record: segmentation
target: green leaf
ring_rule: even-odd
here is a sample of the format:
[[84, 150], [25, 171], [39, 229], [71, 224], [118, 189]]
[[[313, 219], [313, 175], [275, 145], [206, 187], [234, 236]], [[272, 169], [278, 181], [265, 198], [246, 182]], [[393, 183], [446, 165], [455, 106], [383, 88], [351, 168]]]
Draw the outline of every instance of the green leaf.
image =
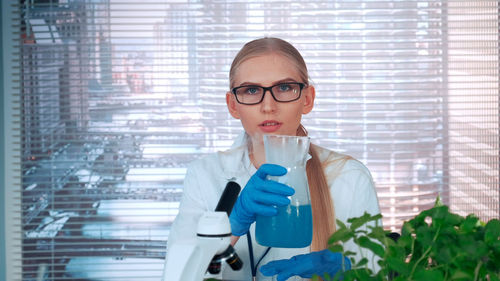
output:
[[367, 264], [368, 263], [368, 259], [366, 258], [362, 258], [356, 265], [356, 267], [361, 267]]
[[455, 271], [451, 277], [451, 280], [464, 279], [469, 280], [473, 280], [474, 278], [474, 276], [467, 272], [463, 271], [459, 269]]
[[378, 213], [380, 214], [378, 214], [371, 216], [370, 221], [374, 221], [381, 220], [383, 218], [382, 214]]
[[345, 278], [345, 280], [371, 280], [371, 271], [368, 269], [362, 268], [360, 269], [352, 269], [348, 271], [346, 271], [345, 276], [350, 278]]
[[334, 252], [338, 252], [342, 253], [344, 250], [342, 245], [340, 244], [336, 244], [329, 247], [329, 249], [330, 251]]
[[490, 281], [500, 281], [500, 274], [496, 273], [498, 274], [490, 273], [489, 275]]
[[460, 226], [460, 230], [465, 233], [470, 233], [474, 231], [479, 220], [477, 217], [471, 214], [467, 216]]
[[428, 216], [429, 217], [433, 217], [435, 212], [436, 212], [436, 208], [438, 208], [439, 207], [436, 207], [426, 210], [423, 211], [414, 218], [416, 224], [422, 224]]
[[348, 281], [350, 280], [345, 279], [344, 274], [345, 273], [340, 270], [336, 272], [334, 276], [331, 276], [327, 273], [325, 273], [325, 276], [329, 276], [330, 279], [326, 278], [323, 278], [323, 280], [328, 281], [326, 280], [333, 281], [337, 281], [341, 280]]
[[417, 240], [421, 243], [419, 244], [427, 245], [431, 245], [433, 238], [435, 234], [432, 229], [425, 225], [421, 225], [423, 226], [419, 226], [416, 230]]
[[444, 276], [442, 272], [438, 270], [434, 269], [429, 270], [421, 269], [417, 271], [414, 276], [414, 280], [419, 281], [440, 281], [444, 280]]
[[[436, 262], [437, 261], [441, 264], [446, 264], [452, 262], [454, 257], [452, 253], [450, 248], [453, 248], [451, 247], [446, 247], [444, 246], [437, 250]], [[451, 245], [453, 244], [449, 244], [447, 245]]]
[[336, 222], [339, 227], [339, 229], [344, 229], [348, 227], [342, 222], [343, 221], [337, 219]]
[[389, 257], [393, 257], [394, 259], [398, 259], [402, 261], [406, 261], [408, 254], [405, 248], [401, 247], [397, 245], [394, 245], [387, 248], [386, 249], [386, 256]]
[[343, 241], [344, 242], [348, 240], [353, 237], [353, 233], [350, 229], [344, 228], [342, 228], [338, 230], [332, 235], [331, 236], [328, 241], [329, 244], [333, 244], [339, 241]]
[[349, 219], [348, 221], [351, 223], [350, 228], [353, 232], [355, 230], [369, 221], [370, 221], [371, 217], [366, 211], [361, 217], [357, 217]]
[[445, 223], [449, 225], [454, 226], [458, 225], [465, 219], [459, 215], [451, 213], [450, 213], [446, 216], [445, 221]]
[[371, 233], [370, 233], [367, 235], [371, 238], [377, 239], [379, 241], [384, 242], [387, 237], [387, 234], [390, 232], [385, 230], [381, 227], [368, 227], [371, 229]]
[[407, 235], [408, 235], [415, 232], [415, 230], [411, 222], [406, 222], [403, 224], [402, 231], [402, 236]]
[[486, 224], [485, 229], [484, 239], [487, 244], [491, 244], [496, 241], [500, 240], [500, 221], [497, 219], [492, 219]]
[[400, 275], [402, 275], [406, 276], [409, 274], [410, 270], [408, 264], [403, 260], [402, 259], [390, 256], [388, 257], [387, 258], [387, 264], [390, 269], [396, 272]]
[[400, 237], [397, 242], [397, 245], [404, 248], [410, 248], [413, 242], [414, 239], [415, 238], [410, 235], [405, 235]]
[[358, 244], [362, 247], [369, 249], [375, 254], [380, 257], [383, 257], [385, 253], [385, 249], [379, 244], [372, 241], [367, 237], [365, 236], [363, 236], [358, 238]]
[[488, 255], [488, 247], [485, 242], [481, 241], [478, 241], [474, 243], [476, 249], [475, 254], [476, 256], [474, 257], [479, 258], [484, 257]]
[[357, 254], [355, 252], [349, 251], [345, 251], [344, 254], [344, 256], [354, 256]]
[[448, 208], [446, 205], [442, 205], [434, 208], [434, 213], [432, 214], [432, 218], [435, 219], [445, 219], [448, 214], [449, 214]]

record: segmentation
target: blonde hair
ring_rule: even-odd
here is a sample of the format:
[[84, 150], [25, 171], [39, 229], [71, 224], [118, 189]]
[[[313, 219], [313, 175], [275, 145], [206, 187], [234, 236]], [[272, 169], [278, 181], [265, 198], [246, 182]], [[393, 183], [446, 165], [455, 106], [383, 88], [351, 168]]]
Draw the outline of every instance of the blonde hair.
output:
[[[316, 251], [324, 249], [328, 246], [328, 240], [331, 234], [335, 232], [335, 216], [334, 209], [329, 187], [323, 165], [320, 160], [315, 147], [311, 145], [309, 152], [312, 157], [307, 163], [306, 170], [308, 178], [313, 218], [313, 239], [311, 245], [311, 251]], [[233, 60], [229, 74], [230, 84], [230, 88], [234, 87], [234, 80], [238, 67], [246, 60], [266, 54], [275, 53], [283, 56], [287, 58], [295, 65], [304, 84], [309, 85], [309, 78], [306, 64], [303, 58], [296, 48], [289, 43], [279, 38], [269, 38], [265, 38], [257, 39], [246, 43]], [[297, 135], [304, 136], [308, 133], [301, 124], [297, 130]]]

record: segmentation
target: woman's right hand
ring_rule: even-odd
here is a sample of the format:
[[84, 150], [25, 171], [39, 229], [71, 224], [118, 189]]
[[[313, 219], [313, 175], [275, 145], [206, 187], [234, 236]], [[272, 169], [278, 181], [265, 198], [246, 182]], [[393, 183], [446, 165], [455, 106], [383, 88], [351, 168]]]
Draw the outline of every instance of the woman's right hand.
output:
[[272, 180], [268, 180], [266, 176], [281, 176], [287, 173], [286, 168], [273, 164], [263, 164], [249, 180], [241, 192], [233, 208], [229, 218], [231, 224], [232, 234], [236, 236], [241, 236], [247, 233], [251, 224], [255, 221], [256, 215], [267, 216], [273, 216], [277, 214], [276, 206], [287, 206], [291, 201], [287, 198], [295, 193], [294, 189], [284, 184]]

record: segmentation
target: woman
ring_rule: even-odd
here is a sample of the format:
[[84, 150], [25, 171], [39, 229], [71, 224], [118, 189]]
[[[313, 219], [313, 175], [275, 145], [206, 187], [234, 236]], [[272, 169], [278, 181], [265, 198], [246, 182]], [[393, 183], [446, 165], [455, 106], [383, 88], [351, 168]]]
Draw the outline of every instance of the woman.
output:
[[[230, 90], [226, 94], [227, 107], [232, 117], [240, 120], [245, 131], [235, 142], [231, 149], [213, 154], [192, 163], [187, 172], [184, 184], [184, 193], [180, 208], [169, 237], [168, 246], [183, 238], [196, 236], [196, 223], [204, 211], [213, 211], [227, 182], [235, 181], [243, 187], [230, 217], [233, 245], [245, 265], [241, 271], [224, 270], [223, 280], [252, 280], [252, 274], [259, 280], [271, 280], [274, 275], [279, 280], [299, 280], [323, 273], [335, 274], [347, 261], [338, 253], [333, 253], [326, 249], [329, 236], [335, 232], [335, 219], [346, 222], [348, 218], [359, 216], [366, 212], [377, 215], [380, 211], [375, 191], [370, 173], [364, 165], [348, 156], [339, 154], [311, 144], [309, 153], [311, 157], [307, 163], [307, 169], [313, 217], [313, 240], [310, 247], [295, 249], [275, 248], [269, 249], [254, 242], [255, 215], [276, 215], [276, 206], [288, 205], [293, 189], [277, 182], [265, 179], [267, 175], [278, 176], [285, 174], [286, 170], [281, 166], [266, 164], [262, 143], [262, 134], [295, 135], [306, 136], [307, 132], [301, 124], [302, 115], [310, 113], [314, 106], [315, 88], [310, 84], [306, 65], [300, 53], [289, 43], [277, 38], [262, 38], [247, 43], [239, 52], [232, 63], [230, 71]], [[346, 244], [343, 248], [358, 253], [358, 257], [370, 255], [351, 244]]]

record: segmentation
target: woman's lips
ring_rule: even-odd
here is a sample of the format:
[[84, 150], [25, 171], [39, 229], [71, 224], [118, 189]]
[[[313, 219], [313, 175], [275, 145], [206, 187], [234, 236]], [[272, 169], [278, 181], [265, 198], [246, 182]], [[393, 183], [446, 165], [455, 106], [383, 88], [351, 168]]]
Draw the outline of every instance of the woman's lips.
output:
[[263, 132], [267, 133], [271, 133], [277, 131], [281, 126], [283, 124], [277, 121], [269, 120], [267, 120], [258, 125], [260, 126], [259, 127]]

